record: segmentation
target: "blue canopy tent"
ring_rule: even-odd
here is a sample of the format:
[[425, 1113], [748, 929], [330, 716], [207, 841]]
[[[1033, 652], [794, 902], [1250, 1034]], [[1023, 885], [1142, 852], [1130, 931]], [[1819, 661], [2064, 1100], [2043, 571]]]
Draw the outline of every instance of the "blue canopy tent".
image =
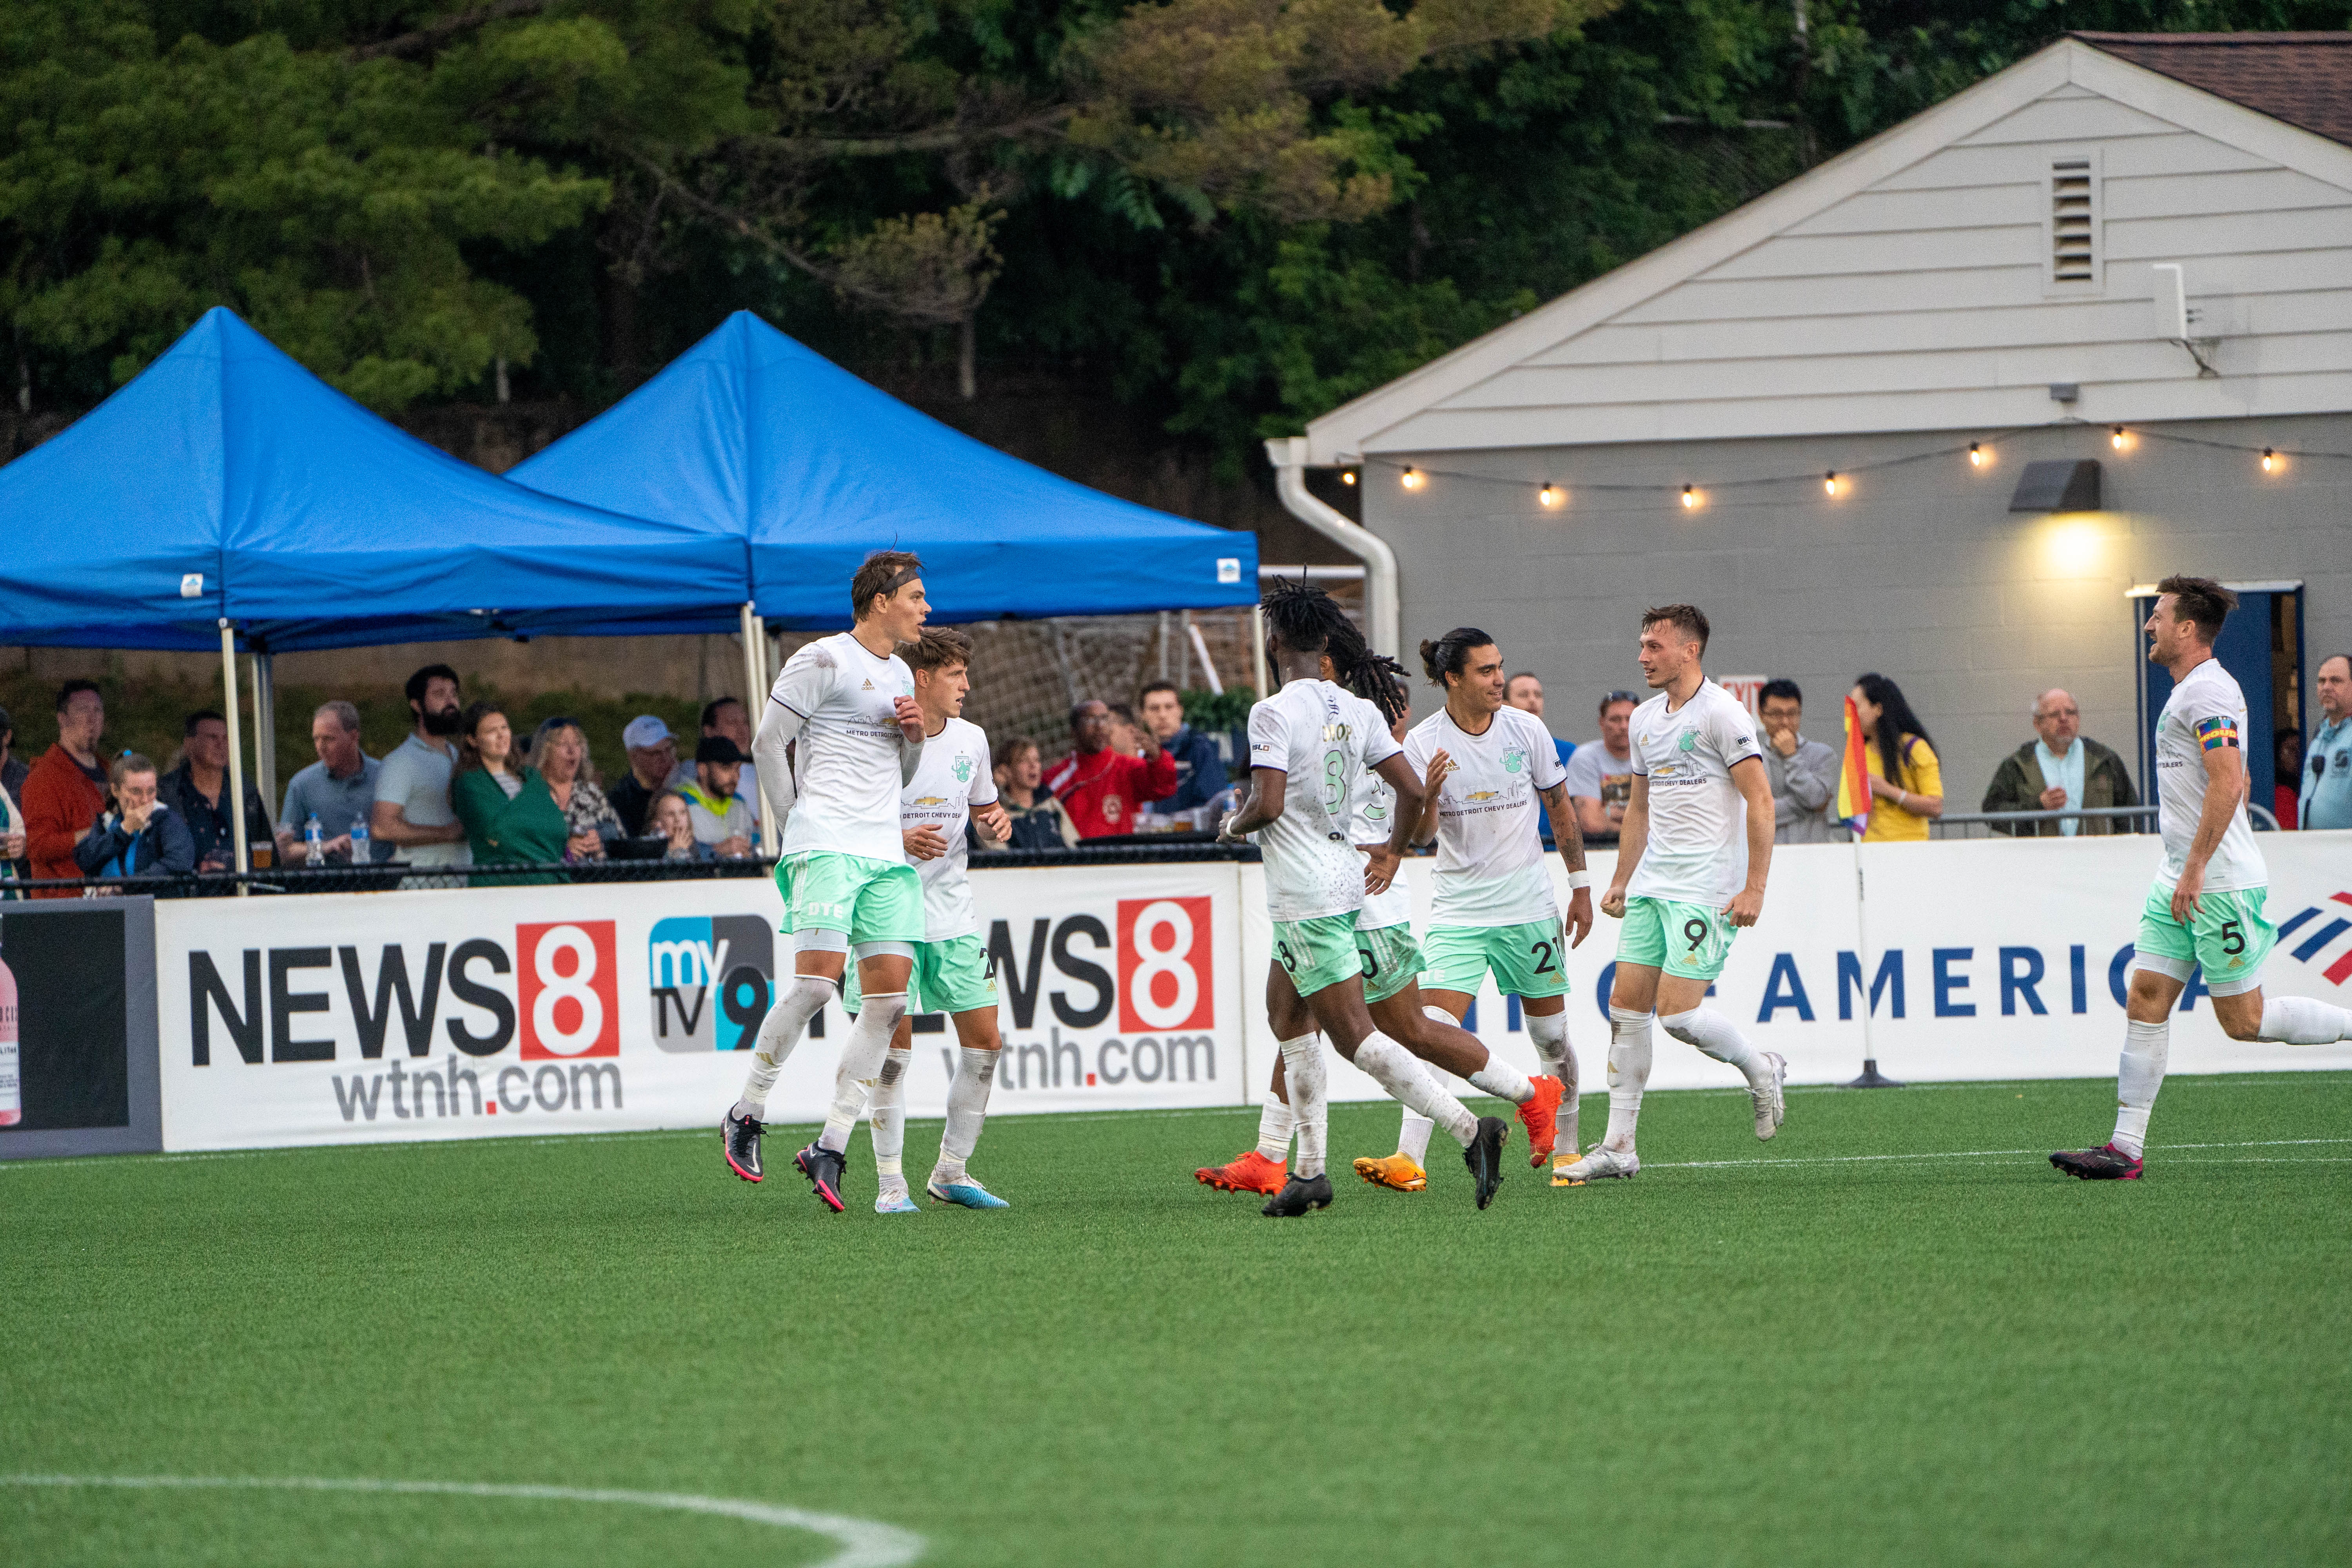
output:
[[[239, 645], [257, 654], [385, 643], [617, 629], [737, 630], [747, 595], [743, 546], [711, 531], [601, 511], [511, 484], [411, 437], [325, 384], [225, 309], [214, 309], [134, 380], [66, 431], [0, 469], [0, 644], [223, 651], [235, 772], [242, 773], [233, 653]], [[266, 659], [257, 660], [257, 708], [267, 723]]]
[[706, 531], [748, 545], [753, 605], [763, 618], [789, 628], [840, 627], [849, 617], [847, 584], [866, 552], [888, 546], [922, 555], [934, 619], [941, 623], [1254, 605], [1258, 598], [1255, 535], [1208, 527], [1100, 493], [993, 449], [932, 419], [845, 371], [746, 311], [740, 311], [614, 407], [511, 470], [509, 478], [553, 496]]

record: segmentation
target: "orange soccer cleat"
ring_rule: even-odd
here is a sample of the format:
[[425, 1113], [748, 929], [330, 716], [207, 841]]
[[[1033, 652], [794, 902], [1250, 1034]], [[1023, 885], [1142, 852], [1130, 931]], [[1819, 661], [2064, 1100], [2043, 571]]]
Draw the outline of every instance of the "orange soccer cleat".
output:
[[1528, 1102], [1517, 1108], [1517, 1116], [1527, 1130], [1531, 1147], [1530, 1165], [1540, 1169], [1553, 1153], [1557, 1139], [1557, 1113], [1564, 1096], [1564, 1086], [1559, 1078], [1547, 1073], [1532, 1079], [1535, 1094]]
[[1256, 1149], [1253, 1149], [1223, 1166], [1199, 1168], [1195, 1173], [1196, 1180], [1219, 1191], [1247, 1192], [1273, 1194], [1282, 1192], [1287, 1175], [1286, 1162], [1267, 1161]]
[[1409, 1155], [1398, 1152], [1385, 1157], [1359, 1157], [1353, 1163], [1353, 1169], [1368, 1184], [1405, 1192], [1419, 1192], [1426, 1187], [1426, 1175], [1423, 1167]]

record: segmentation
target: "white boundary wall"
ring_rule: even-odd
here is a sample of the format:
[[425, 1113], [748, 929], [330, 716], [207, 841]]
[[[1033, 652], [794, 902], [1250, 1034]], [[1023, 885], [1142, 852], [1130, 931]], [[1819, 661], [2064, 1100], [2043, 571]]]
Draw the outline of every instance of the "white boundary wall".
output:
[[[714, 1125], [743, 1079], [747, 1039], [763, 1005], [781, 904], [771, 883], [739, 880], [164, 902], [155, 906], [164, 1146], [172, 1151]], [[2155, 858], [2152, 837], [1786, 847], [1776, 855], [1764, 921], [1739, 937], [1713, 1004], [1789, 1061], [1795, 1082], [1850, 1079], [1865, 1055], [1862, 977], [1884, 978], [1867, 1043], [1887, 1074], [1916, 1080], [2109, 1076], [2122, 1036], [2119, 989]], [[1213, 863], [981, 871], [973, 877], [982, 922], [997, 947], [1007, 1053], [992, 1107], [995, 1113], [1248, 1104], [1262, 1093], [1275, 1054], [1261, 1005], [1270, 940], [1259, 867]], [[2273, 867], [2272, 919], [2293, 927], [2264, 971], [2266, 989], [2341, 1001], [2352, 974], [2352, 832], [2263, 837]], [[2352, 1067], [2352, 1046], [2303, 1048], [2230, 1043], [2195, 992], [2173, 1035], [2174, 1072]], [[1607, 1032], [1599, 996], [1617, 931], [1609, 920], [1567, 958], [1570, 1028], [1589, 1089], [1601, 1086]], [[820, 1119], [847, 1022], [835, 1006], [792, 1060], [770, 1104], [779, 1122]], [[941, 1113], [954, 1038], [945, 1031], [918, 1033], [909, 1109], [918, 1117]], [[1734, 1072], [1661, 1036], [1653, 1087], [1731, 1086]], [[1479, 1033], [1525, 1068], [1536, 1059], [1513, 1011], [1489, 990], [1478, 1004]], [[1370, 1080], [1335, 1063], [1336, 1095], [1376, 1099]], [[1417, 909], [1426, 911], [1430, 862], [1410, 862]], [[383, 994], [387, 973], [405, 976], [411, 1009]], [[1870, 897], [1856, 904], [1858, 865]]]

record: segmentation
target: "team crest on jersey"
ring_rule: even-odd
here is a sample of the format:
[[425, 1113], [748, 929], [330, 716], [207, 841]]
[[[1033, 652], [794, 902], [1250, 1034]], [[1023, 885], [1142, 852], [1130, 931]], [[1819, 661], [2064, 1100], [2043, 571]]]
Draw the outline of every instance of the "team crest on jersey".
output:
[[1696, 743], [1696, 735], [1695, 731], [1685, 729], [1681, 737], [1679, 742], [1679, 750], [1686, 753], [1694, 751]]
[[968, 782], [971, 776], [973, 764], [970, 756], [959, 755], [953, 764], [953, 773], [959, 783]]
[[1527, 759], [1526, 752], [1518, 748], [1514, 747], [1506, 749], [1503, 758], [1503, 764], [1507, 772], [1515, 774], [1521, 773], [1525, 769]]

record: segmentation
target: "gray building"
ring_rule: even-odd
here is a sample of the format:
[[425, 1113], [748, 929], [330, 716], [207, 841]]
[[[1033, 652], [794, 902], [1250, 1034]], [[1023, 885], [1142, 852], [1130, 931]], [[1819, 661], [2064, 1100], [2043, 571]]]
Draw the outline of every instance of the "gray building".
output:
[[[1549, 684], [1554, 729], [1583, 740], [1600, 691], [1639, 683], [1633, 641], [1644, 605], [1688, 599], [1713, 618], [1712, 673], [1791, 676], [1806, 689], [1811, 731], [1834, 741], [1837, 698], [1866, 669], [1898, 679], [1939, 746], [1952, 810], [1973, 810], [2000, 757], [2027, 739], [2034, 694], [2063, 684], [2081, 701], [2084, 731], [2139, 763], [2147, 690], [2133, 590], [2179, 570], [2247, 585], [2226, 658], [2249, 691], [2257, 802], [2267, 802], [2269, 730], [2300, 723], [2303, 679], [2317, 656], [2352, 644], [2352, 35], [2087, 36], [2068, 38], [1717, 221], [1314, 422], [1304, 438], [1268, 444], [1292, 509], [1367, 560], [1373, 636], [1404, 647], [1455, 624], [1481, 625]], [[1307, 468], [1347, 468], [1360, 479], [1361, 528], [1313, 499]]]

